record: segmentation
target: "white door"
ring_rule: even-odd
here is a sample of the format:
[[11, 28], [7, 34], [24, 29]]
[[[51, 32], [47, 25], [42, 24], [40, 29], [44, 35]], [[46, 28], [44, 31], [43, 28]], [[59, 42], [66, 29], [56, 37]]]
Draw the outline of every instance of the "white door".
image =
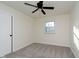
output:
[[11, 52], [11, 40], [10, 33], [11, 35], [10, 31], [11, 32], [10, 28], [11, 26], [10, 22], [11, 24], [11, 17], [9, 15], [5, 14], [0, 14], [0, 57], [6, 55], [6, 54]]

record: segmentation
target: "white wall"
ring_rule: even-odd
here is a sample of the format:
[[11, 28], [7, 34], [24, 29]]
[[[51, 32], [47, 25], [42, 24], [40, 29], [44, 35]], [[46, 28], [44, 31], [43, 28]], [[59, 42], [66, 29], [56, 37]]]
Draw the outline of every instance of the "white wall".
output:
[[[40, 19], [36, 19], [34, 20], [28, 16], [10, 7], [5, 5], [5, 4], [0, 3], [0, 13], [4, 13], [5, 15], [5, 13], [11, 15], [9, 16], [14, 16], [14, 51], [15, 51], [28, 45], [32, 43], [42, 43], [54, 45], [65, 46], [70, 47], [70, 41], [71, 43], [71, 48], [74, 53], [76, 56], [77, 57], [79, 57], [79, 51], [74, 43], [73, 34], [72, 36], [73, 32], [72, 34], [73, 30], [73, 26], [77, 26], [75, 27], [79, 28], [79, 23], [77, 22], [79, 22], [78, 18], [79, 20], [78, 14], [79, 16], [79, 9], [78, 5], [79, 7], [79, 1], [75, 6], [74, 10], [73, 10], [71, 15], [72, 17], [71, 22], [70, 20], [70, 16], [69, 14], [65, 14], [57, 16], [54, 17], [56, 18], [54, 18], [56, 22], [55, 22], [56, 24], [55, 25], [56, 29], [55, 27], [55, 33], [51, 34], [48, 34], [44, 32], [44, 28], [45, 22], [52, 20], [53, 20], [53, 16], [49, 17], [42, 18]], [[70, 37], [69, 39], [69, 34], [70, 32], [68, 31], [71, 31]], [[72, 28], [69, 28], [69, 26], [70, 24], [71, 25], [70, 27]], [[69, 30], [70, 29], [72, 30]]]
[[0, 10], [0, 56], [5, 55], [3, 54], [9, 53], [11, 49], [10, 48], [10, 35], [9, 37], [10, 33], [10, 18], [9, 14], [8, 14], [4, 12], [1, 12]]
[[76, 2], [74, 6], [73, 7], [71, 14], [71, 20], [70, 25], [71, 23], [70, 27], [71, 31], [70, 29], [71, 34], [70, 32], [71, 45], [71, 48], [73, 52], [76, 57], [79, 57], [79, 2]]
[[[4, 4], [0, 3], [0, 15], [2, 12], [5, 16], [5, 14], [9, 14], [9, 16], [13, 16], [14, 18], [14, 44], [13, 42], [14, 46], [14, 49], [13, 50], [15, 51], [28, 45], [32, 43], [33, 43], [33, 20], [29, 17], [26, 15], [25, 15], [22, 13]], [[7, 54], [6, 52], [5, 54]], [[0, 45], [1, 45], [1, 44], [0, 43]], [[3, 51], [3, 50], [2, 49], [2, 51]]]
[[[68, 14], [64, 14], [64, 15], [55, 16], [47, 17], [41, 19], [37, 19], [35, 25], [36, 23], [36, 29], [35, 27], [36, 31], [35, 29], [36, 35], [35, 34], [36, 43], [38, 43], [50, 44], [62, 46], [66, 46], [69, 47], [70, 46], [69, 37], [69, 24], [70, 16]], [[55, 33], [52, 34], [48, 34], [44, 32], [44, 30], [45, 22], [53, 20], [54, 19], [55, 19], [55, 25], [56, 29], [55, 27]], [[53, 18], [53, 17], [54, 17], [55, 18]]]

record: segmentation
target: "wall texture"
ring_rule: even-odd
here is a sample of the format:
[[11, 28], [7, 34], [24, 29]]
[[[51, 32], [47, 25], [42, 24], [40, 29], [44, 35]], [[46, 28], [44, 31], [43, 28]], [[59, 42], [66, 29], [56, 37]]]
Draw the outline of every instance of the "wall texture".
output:
[[73, 52], [76, 57], [79, 57], [79, 2], [76, 2], [74, 6], [72, 7], [74, 7], [71, 13], [71, 20], [70, 25], [71, 23], [70, 28], [70, 33], [71, 31], [70, 36], [71, 42], [70, 40], [71, 44], [71, 48]]
[[[69, 37], [69, 24], [70, 16], [67, 14], [63, 14], [65, 15], [54, 16], [56, 17], [50, 16], [52, 17], [46, 17], [41, 19], [37, 19], [35, 25], [36, 23], [36, 27], [35, 30], [36, 28], [35, 33], [36, 33], [35, 38], [37, 43], [51, 44], [62, 46], [66, 46], [69, 47], [70, 46]], [[44, 27], [46, 22], [48, 21], [52, 21], [55, 20], [55, 33], [50, 33], [52, 34], [48, 33], [45, 33], [44, 28], [46, 27]]]
[[[9, 16], [13, 16], [14, 17], [14, 29], [13, 30], [14, 30], [14, 33], [13, 33], [14, 34], [14, 38], [13, 41], [15, 42], [13, 44], [15, 45], [13, 47], [15, 48], [13, 49], [15, 51], [19, 49], [24, 47], [30, 44], [33, 42], [33, 34], [32, 33], [33, 33], [33, 20], [29, 16], [25, 15], [24, 14], [4, 4], [0, 3], [0, 15], [3, 14], [5, 15], [6, 14], [7, 15], [8, 14]], [[4, 52], [3, 55], [0, 55], [3, 56], [4, 54], [8, 54]], [[1, 46], [4, 46], [4, 45], [1, 45], [1, 43], [0, 43]], [[0, 39], [0, 42], [2, 42]], [[5, 41], [6, 43], [7, 41]], [[4, 35], [3, 35], [4, 38]], [[4, 17], [4, 18], [6, 18]], [[2, 33], [4, 32], [4, 31]], [[1, 19], [0, 20], [1, 20]], [[6, 19], [5, 19], [6, 20]], [[5, 22], [5, 21], [4, 21]], [[1, 25], [1, 24], [0, 24]], [[4, 29], [3, 30], [4, 30]], [[2, 36], [2, 35], [1, 35]], [[10, 39], [9, 39], [10, 40]], [[4, 41], [3, 42], [4, 42]], [[0, 47], [1, 48], [1, 47]], [[2, 50], [3, 51], [3, 50]]]

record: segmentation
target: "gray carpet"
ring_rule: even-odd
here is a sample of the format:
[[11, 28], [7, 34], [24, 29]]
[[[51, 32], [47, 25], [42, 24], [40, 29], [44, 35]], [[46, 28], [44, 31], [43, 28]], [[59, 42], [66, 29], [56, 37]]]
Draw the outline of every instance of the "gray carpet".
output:
[[71, 50], [69, 49], [71, 48], [58, 46], [53, 45], [41, 44], [36, 43], [29, 45], [29, 46], [19, 50], [13, 53], [9, 54], [3, 57], [6, 58], [74, 58], [74, 56]]

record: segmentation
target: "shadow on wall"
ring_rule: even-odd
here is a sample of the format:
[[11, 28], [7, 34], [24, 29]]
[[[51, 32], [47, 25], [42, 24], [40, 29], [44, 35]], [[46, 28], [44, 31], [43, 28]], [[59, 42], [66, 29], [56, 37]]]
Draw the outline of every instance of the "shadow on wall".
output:
[[79, 51], [79, 28], [75, 26], [73, 26], [73, 37], [74, 41], [73, 41], [78, 51]]

